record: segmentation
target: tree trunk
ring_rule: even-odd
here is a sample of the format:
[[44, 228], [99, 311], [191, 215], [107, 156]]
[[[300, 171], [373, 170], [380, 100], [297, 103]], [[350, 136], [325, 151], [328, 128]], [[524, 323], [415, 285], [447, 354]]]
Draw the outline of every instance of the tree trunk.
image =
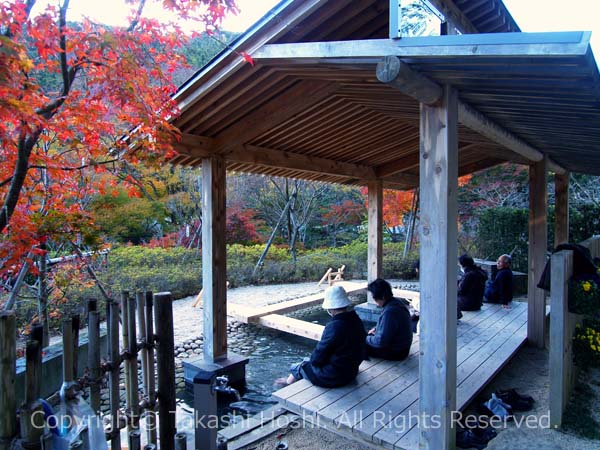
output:
[[36, 130], [31, 137], [22, 136], [19, 141], [17, 162], [16, 163], [10, 187], [0, 211], [0, 232], [4, 233], [5, 229], [8, 225], [16, 207], [26, 178], [29, 166], [29, 160], [31, 152], [42, 131]]

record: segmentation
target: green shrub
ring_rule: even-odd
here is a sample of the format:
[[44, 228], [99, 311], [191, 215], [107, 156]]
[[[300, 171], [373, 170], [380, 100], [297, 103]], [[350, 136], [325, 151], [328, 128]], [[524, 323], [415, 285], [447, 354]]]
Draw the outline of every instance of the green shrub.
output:
[[196, 250], [189, 250], [182, 247], [165, 248], [151, 248], [139, 246], [127, 246], [113, 249], [108, 256], [108, 265], [99, 275], [102, 281], [110, 288], [114, 295], [123, 290], [127, 290], [131, 292], [138, 290], [150, 290], [154, 292], [170, 291], [175, 298], [179, 298], [197, 294], [201, 288], [201, 254]]

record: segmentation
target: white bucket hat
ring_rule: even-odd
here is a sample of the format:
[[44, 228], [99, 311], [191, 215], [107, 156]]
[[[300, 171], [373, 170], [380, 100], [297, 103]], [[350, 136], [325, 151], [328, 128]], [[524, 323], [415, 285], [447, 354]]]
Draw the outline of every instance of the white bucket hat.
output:
[[346, 292], [343, 287], [338, 285], [335, 285], [330, 287], [325, 290], [324, 299], [322, 306], [325, 310], [335, 309], [339, 309], [347, 307], [351, 305]]

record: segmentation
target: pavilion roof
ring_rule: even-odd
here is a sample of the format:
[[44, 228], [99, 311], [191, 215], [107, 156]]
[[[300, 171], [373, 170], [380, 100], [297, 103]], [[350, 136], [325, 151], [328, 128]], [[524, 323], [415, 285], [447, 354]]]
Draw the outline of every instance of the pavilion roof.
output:
[[[506, 161], [526, 163], [548, 156], [554, 169], [600, 174], [600, 75], [589, 44], [590, 32], [522, 33], [502, 3], [496, 0], [431, 0], [432, 4], [442, 5], [455, 21], [480, 34], [393, 39], [388, 38], [388, 1], [290, 0], [280, 4], [181, 87], [176, 97], [183, 113], [173, 122], [184, 133], [174, 163], [196, 166], [206, 157], [222, 154], [230, 170], [348, 184], [362, 184], [381, 177], [387, 187], [406, 188], [418, 185], [419, 103], [411, 93], [377, 80], [376, 67], [385, 57], [396, 56], [421, 80], [434, 86], [450, 84], [460, 92], [459, 173], [465, 174]], [[254, 66], [244, 61], [242, 51], [254, 57]]]

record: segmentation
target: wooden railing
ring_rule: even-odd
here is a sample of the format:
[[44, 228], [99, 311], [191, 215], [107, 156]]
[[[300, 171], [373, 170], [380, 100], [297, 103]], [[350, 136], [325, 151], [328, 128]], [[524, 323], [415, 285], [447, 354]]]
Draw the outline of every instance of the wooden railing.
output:
[[[578, 379], [578, 367], [573, 364], [572, 338], [576, 325], [581, 323], [583, 319], [582, 315], [570, 313], [568, 309], [568, 287], [570, 278], [573, 273], [573, 252], [568, 249], [552, 254], [551, 261], [550, 321], [549, 375], [550, 379], [550, 426], [554, 428], [561, 426], [564, 412], [570, 395]], [[600, 257], [600, 236], [595, 236], [581, 243], [581, 244], [589, 249], [592, 257]]]

